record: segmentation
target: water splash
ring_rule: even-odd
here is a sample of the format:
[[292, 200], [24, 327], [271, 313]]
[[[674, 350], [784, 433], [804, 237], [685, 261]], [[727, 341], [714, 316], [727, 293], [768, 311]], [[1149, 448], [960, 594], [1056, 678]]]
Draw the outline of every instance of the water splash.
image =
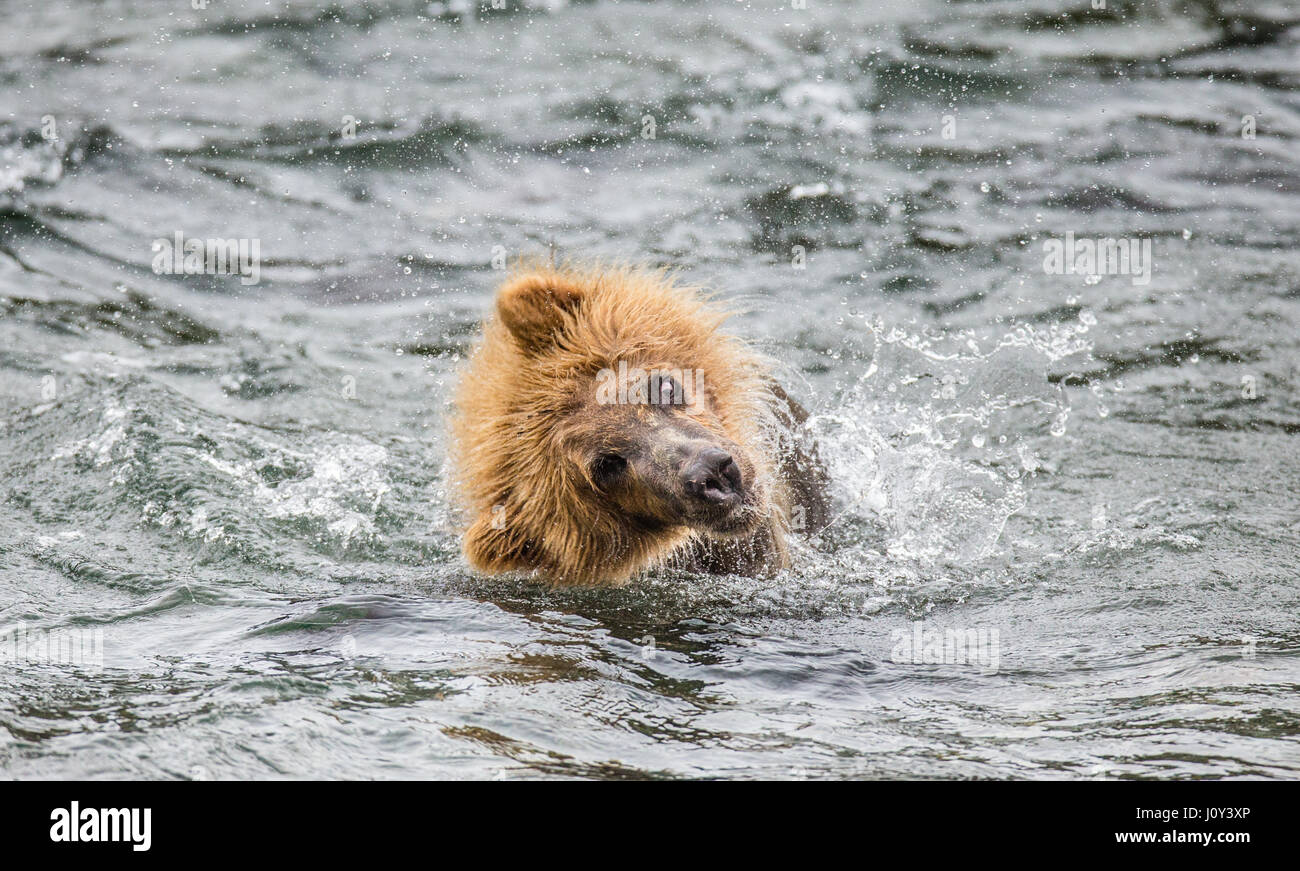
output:
[[836, 491], [837, 515], [833, 526], [867, 528], [867, 542], [891, 556], [929, 566], [942, 561], [970, 565], [994, 555], [1006, 521], [1026, 504], [1027, 483], [1051, 465], [1041, 456], [1044, 444], [1064, 434], [1071, 407], [1063, 388], [1048, 381], [1049, 367], [1063, 359], [1091, 352], [1086, 323], [1039, 327], [1026, 324], [1002, 335], [964, 331], [949, 333], [923, 329], [915, 333], [868, 317], [862, 321], [872, 345], [872, 360], [863, 375], [845, 389], [834, 409], [814, 417], [808, 425], [822, 447]]

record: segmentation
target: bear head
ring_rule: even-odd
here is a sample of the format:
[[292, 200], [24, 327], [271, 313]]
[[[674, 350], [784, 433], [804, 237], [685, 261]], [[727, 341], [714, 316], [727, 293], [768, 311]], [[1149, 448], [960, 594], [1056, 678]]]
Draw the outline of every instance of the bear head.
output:
[[453, 466], [464, 506], [472, 519], [464, 540], [468, 560], [481, 571], [531, 571], [556, 584], [591, 585], [622, 582], [639, 570], [663, 561], [700, 536], [739, 537], [752, 533], [769, 515], [770, 476], [765, 426], [770, 401], [764, 361], [737, 339], [718, 332], [725, 316], [692, 290], [677, 286], [663, 273], [628, 268], [590, 269], [540, 267], [514, 275], [497, 292], [495, 313], [461, 378], [453, 427]]

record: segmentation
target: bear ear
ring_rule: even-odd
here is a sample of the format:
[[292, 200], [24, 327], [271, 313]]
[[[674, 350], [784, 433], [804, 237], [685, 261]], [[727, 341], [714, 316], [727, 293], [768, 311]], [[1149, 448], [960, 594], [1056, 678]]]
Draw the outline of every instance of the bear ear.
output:
[[466, 532], [464, 540], [465, 555], [473, 567], [489, 573], [494, 573], [532, 568], [530, 557], [534, 549], [527, 539], [522, 538], [500, 523], [498, 513], [482, 513]]
[[579, 307], [586, 294], [586, 289], [576, 281], [554, 273], [535, 272], [521, 275], [509, 281], [498, 290], [496, 305], [499, 317], [526, 352], [540, 350], [554, 343], [556, 334], [564, 327], [566, 313], [572, 313]]

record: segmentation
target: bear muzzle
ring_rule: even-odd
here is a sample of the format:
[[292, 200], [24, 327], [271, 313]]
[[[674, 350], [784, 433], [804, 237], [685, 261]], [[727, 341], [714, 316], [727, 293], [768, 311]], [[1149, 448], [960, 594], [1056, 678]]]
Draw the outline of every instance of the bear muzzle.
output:
[[751, 525], [751, 508], [741, 466], [730, 452], [715, 445], [706, 445], [689, 454], [680, 467], [679, 480], [693, 525], [724, 534], [743, 531]]
[[718, 447], [708, 447], [691, 456], [683, 466], [681, 473], [681, 480], [683, 488], [690, 498], [717, 507], [729, 508], [743, 500], [743, 482], [740, 470], [730, 454]]

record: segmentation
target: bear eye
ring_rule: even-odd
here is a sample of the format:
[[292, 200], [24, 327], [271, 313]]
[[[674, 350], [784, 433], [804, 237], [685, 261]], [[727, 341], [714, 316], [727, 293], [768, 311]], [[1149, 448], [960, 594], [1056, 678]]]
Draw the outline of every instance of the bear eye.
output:
[[651, 400], [653, 405], [670, 406], [676, 404], [681, 404], [682, 400], [680, 388], [676, 381], [670, 376], [662, 374], [652, 388], [652, 396]]
[[617, 453], [607, 453], [601, 455], [591, 464], [590, 471], [592, 481], [598, 486], [604, 487], [614, 482], [625, 470], [627, 466], [627, 460]]

